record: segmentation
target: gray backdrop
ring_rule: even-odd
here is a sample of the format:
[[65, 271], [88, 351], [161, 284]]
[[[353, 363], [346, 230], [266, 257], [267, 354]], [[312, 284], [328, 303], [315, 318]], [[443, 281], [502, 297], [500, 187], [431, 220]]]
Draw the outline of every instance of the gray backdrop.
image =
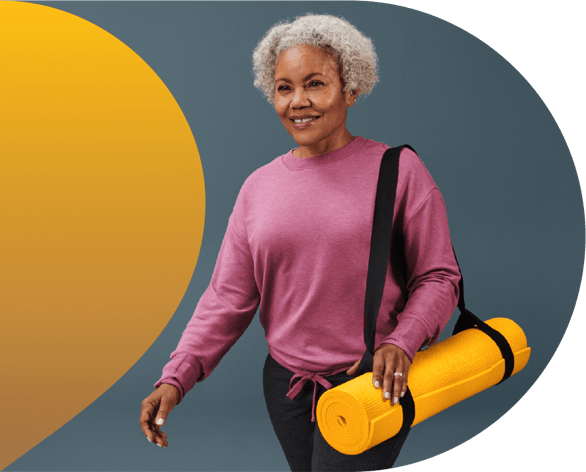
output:
[[[512, 318], [523, 327], [533, 351], [529, 364], [520, 374], [429, 419], [414, 428], [398, 460], [396, 466], [420, 461], [455, 447], [485, 429], [510, 409], [534, 383], [553, 355], [565, 331], [576, 301], [584, 262], [584, 213], [577, 175], [564, 139], [544, 103], [519, 73], [495, 51], [461, 29], [427, 14], [391, 5], [353, 2], [271, 3], [48, 2], [49, 6], [73, 13], [101, 27], [128, 45], [152, 67], [175, 97], [190, 124], [200, 152], [206, 184], [206, 221], [202, 247], [192, 281], [180, 306], [161, 336], [123, 378], [80, 414], [5, 470], [287, 470], [287, 465], [271, 427], [264, 405], [261, 384], [262, 365], [268, 351], [260, 323], [256, 320], [208, 379], [195, 387], [172, 413], [165, 429], [171, 446], [164, 451], [149, 444], [140, 431], [138, 421], [141, 400], [150, 393], [210, 279], [227, 222], [241, 184], [252, 171], [296, 146], [271, 107], [252, 84], [251, 53], [263, 33], [276, 22], [308, 12], [333, 14], [345, 17], [373, 40], [380, 60], [380, 80], [370, 97], [361, 98], [349, 114], [348, 127], [351, 133], [395, 145], [410, 143], [418, 152], [442, 192], [447, 206], [452, 239], [466, 280], [467, 306], [484, 319], [499, 316]], [[456, 317], [441, 336], [449, 335]]]

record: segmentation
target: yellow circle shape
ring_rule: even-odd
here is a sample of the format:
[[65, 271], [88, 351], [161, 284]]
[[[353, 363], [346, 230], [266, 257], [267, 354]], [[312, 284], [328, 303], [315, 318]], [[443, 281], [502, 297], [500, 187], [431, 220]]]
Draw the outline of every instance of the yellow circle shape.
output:
[[21, 2], [0, 2], [0, 245], [2, 249], [0, 276], [0, 372], [3, 427], [0, 431], [0, 470], [8, 465], [76, 415], [114, 384], [143, 354], [166, 326], [186, 291], [196, 263], [202, 241], [205, 206], [204, 179], [196, 143], [182, 111], [160, 78], [138, 55], [112, 35], [86, 20], [50, 7]]

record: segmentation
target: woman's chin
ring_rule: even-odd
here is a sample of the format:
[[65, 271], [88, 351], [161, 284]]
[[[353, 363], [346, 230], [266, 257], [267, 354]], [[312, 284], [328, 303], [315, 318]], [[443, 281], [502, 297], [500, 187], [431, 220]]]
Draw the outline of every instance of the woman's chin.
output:
[[322, 133], [316, 133], [309, 130], [295, 130], [290, 133], [293, 138], [298, 146], [308, 148], [319, 147], [317, 148], [325, 147], [329, 146], [332, 139], [331, 135], [325, 135]]
[[310, 147], [315, 144], [316, 144], [316, 141], [308, 139], [298, 138], [295, 136], [293, 136], [294, 139], [297, 145], [301, 147]]

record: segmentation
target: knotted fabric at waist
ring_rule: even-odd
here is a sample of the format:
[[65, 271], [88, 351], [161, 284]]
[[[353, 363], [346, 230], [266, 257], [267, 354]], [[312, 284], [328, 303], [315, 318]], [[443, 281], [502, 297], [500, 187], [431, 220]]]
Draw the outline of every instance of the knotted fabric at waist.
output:
[[[332, 384], [319, 374], [307, 371], [301, 371], [293, 375], [290, 381], [290, 389], [287, 394], [287, 398], [294, 399], [304, 386], [308, 380], [313, 381], [314, 385], [312, 409], [312, 416], [311, 421], [315, 422], [316, 395], [317, 387], [317, 383], [320, 383], [325, 389], [332, 389]], [[293, 380], [300, 377], [300, 380], [292, 386]]]

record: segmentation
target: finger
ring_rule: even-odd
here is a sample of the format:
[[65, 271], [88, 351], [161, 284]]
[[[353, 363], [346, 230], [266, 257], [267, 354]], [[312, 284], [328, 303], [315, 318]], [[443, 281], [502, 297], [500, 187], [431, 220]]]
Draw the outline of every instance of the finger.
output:
[[359, 367], [361, 360], [359, 360], [355, 362], [355, 363], [347, 372], [346, 370], [346, 374], [351, 376], [355, 374], [357, 371]]
[[404, 356], [398, 360], [398, 367], [396, 369], [397, 372], [401, 372], [403, 376], [398, 376], [395, 382], [393, 396], [393, 400], [403, 398], [405, 394], [407, 389], [409, 369], [411, 364], [411, 362], [408, 357]]
[[373, 374], [372, 381], [375, 388], [379, 388], [381, 385], [381, 379], [383, 376], [385, 369], [385, 364], [383, 356], [376, 352], [375, 351], [375, 355], [373, 359]]
[[155, 440], [155, 435], [153, 431], [148, 427], [150, 426], [141, 425], [141, 430], [142, 428], [143, 433], [149, 442], [153, 443]]
[[160, 447], [166, 447], [166, 440], [163, 439], [160, 435], [156, 434], [155, 433], [153, 443]]
[[155, 425], [151, 425], [154, 435], [156, 439], [154, 442], [159, 443], [163, 446], [165, 445], [166, 438], [166, 434], [161, 431], [159, 427]]
[[395, 363], [393, 358], [389, 358], [385, 365], [385, 369], [383, 377], [383, 394], [384, 398], [390, 400], [393, 389], [393, 384], [395, 380], [394, 371], [395, 373]]
[[163, 395], [160, 401], [159, 411], [157, 412], [155, 424], [159, 426], [165, 424], [168, 414], [172, 409], [174, 405], [174, 401], [171, 395]]
[[408, 377], [410, 365], [410, 361], [404, 368], [403, 373], [403, 381], [402, 385], [401, 390], [398, 395], [402, 398], [403, 398], [406, 392], [408, 383]]
[[402, 367], [398, 366], [395, 370], [393, 385], [393, 389], [391, 397], [394, 404], [398, 404], [402, 392], [404, 392], [406, 384], [404, 380], [404, 374], [402, 371]]
[[391, 400], [394, 404], [398, 404], [401, 392], [403, 387], [404, 365], [403, 360], [400, 356], [396, 356], [393, 378], [391, 394]]
[[153, 427], [155, 431], [155, 441], [154, 441], [158, 446], [163, 447], [168, 447], [167, 435], [161, 431], [159, 427], [155, 425], [153, 425]]
[[167, 437], [166, 433], [163, 432], [158, 426], [154, 425], [153, 424], [154, 431], [160, 436], [164, 439], [168, 438]]
[[141, 408], [141, 413], [139, 421], [140, 426], [143, 433], [151, 443], [154, 441], [154, 435], [151, 429], [151, 420], [154, 407], [152, 403], [143, 401]]

